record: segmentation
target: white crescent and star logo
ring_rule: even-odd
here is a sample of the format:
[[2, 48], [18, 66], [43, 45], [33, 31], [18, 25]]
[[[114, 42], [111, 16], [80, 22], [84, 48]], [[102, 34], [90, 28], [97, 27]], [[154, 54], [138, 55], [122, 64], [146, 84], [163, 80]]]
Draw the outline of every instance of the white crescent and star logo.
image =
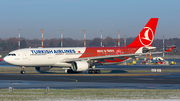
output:
[[139, 39], [142, 45], [147, 46], [151, 45], [154, 37], [152, 29], [148, 27], [144, 27], [142, 31], [143, 32], [139, 34]]

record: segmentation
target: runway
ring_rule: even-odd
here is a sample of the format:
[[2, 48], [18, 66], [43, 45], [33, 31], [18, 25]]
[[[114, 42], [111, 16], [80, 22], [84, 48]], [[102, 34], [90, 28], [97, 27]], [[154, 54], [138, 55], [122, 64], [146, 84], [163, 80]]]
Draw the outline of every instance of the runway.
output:
[[13, 74], [0, 74], [0, 88], [6, 88], [11, 87], [9, 86], [19, 89], [35, 88], [34, 89], [38, 88], [42, 89], [43, 88], [49, 87], [52, 89], [72, 89], [91, 88], [113, 88], [132, 89], [180, 89], [180, 73], [149, 73], [149, 75], [142, 76], [142, 72], [140, 76], [135, 76], [139, 74], [124, 73], [127, 75], [129, 74], [130, 76], [121, 75], [117, 76], [107, 76], [100, 75], [98, 76], [93, 76], [93, 73], [90, 77], [88, 73], [87, 76], [85, 76], [83, 76], [87, 74], [68, 75], [65, 74], [57, 75], [35, 74], [27, 74], [23, 75], [19, 74], [15, 74], [11, 73]]
[[[102, 88], [108, 89], [109, 88], [131, 89], [180, 89], [180, 72], [159, 72], [161, 73], [155, 72], [156, 73], [150, 72], [141, 72], [131, 73], [126, 71], [129, 70], [144, 70], [149, 71], [154, 68], [157, 69], [168, 70], [179, 71], [180, 69], [180, 65], [170, 65], [166, 66], [160, 65], [137, 65], [123, 66], [114, 65], [110, 66], [97, 66], [96, 68], [103, 70], [101, 71], [106, 71], [110, 70], [111, 72], [110, 73], [94, 74], [87, 74], [87, 71], [82, 74], [66, 74], [62, 73], [62, 71], [58, 73], [42, 74], [38, 73], [35, 71], [31, 72], [27, 71], [27, 73], [22, 75], [23, 74], [19, 74], [19, 71], [11, 71], [1, 72], [0, 70], [0, 89], [11, 87], [13, 87], [16, 89], [26, 89], [30, 88], [37, 89], [43, 89], [47, 87], [50, 87], [50, 89], [71, 89]], [[12, 67], [12, 66], [2, 62], [0, 64], [6, 68]], [[18, 67], [14, 67], [12, 68], [16, 68]]]

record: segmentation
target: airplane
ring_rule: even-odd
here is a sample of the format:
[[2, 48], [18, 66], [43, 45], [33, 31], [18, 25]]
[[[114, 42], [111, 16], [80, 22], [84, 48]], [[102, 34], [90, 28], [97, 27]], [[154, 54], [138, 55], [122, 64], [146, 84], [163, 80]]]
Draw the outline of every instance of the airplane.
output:
[[1, 59], [2, 55], [0, 55], [0, 63], [3, 59], [2, 57]]
[[0, 63], [3, 59], [4, 58], [0, 58]]
[[[156, 47], [152, 47], [152, 43], [154, 38], [156, 28], [158, 21], [159, 18], [151, 18], [133, 42], [125, 47], [66, 47], [60, 48], [62, 47], [50, 48], [27, 48], [15, 50], [11, 52], [6, 56], [4, 57], [4, 61], [10, 64], [15, 65], [20, 67], [21, 69], [20, 73], [23, 74], [25, 73], [24, 67], [34, 67], [38, 72], [42, 72], [50, 70], [50, 69], [55, 67], [64, 68], [66, 69], [67, 73], [78, 73], [89, 70], [88, 71], [89, 74], [98, 74], [102, 72], [98, 69], [95, 69], [95, 66], [102, 65], [118, 64], [118, 63], [130, 60], [131, 59], [147, 54], [159, 54], [163, 52], [151, 52], [156, 49]], [[172, 47], [166, 51], [164, 52], [168, 52], [171, 51], [174, 47]]]

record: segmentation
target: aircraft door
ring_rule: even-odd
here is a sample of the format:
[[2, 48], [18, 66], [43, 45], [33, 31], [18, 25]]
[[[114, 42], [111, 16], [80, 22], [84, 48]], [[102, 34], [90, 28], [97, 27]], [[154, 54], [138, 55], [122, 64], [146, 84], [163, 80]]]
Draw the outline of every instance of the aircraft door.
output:
[[54, 55], [55, 54], [47, 54], [48, 58], [49, 59], [53, 59]]
[[22, 59], [29, 59], [27, 57], [27, 53], [26, 52], [22, 52]]

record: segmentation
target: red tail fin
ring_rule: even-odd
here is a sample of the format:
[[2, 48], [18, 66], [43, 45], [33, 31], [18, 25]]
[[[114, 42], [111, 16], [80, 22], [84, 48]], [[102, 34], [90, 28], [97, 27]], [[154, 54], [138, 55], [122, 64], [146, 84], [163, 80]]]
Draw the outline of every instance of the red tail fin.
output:
[[171, 52], [172, 50], [173, 48], [174, 50], [174, 46], [165, 51], [166, 52]]
[[145, 26], [140, 33], [132, 43], [127, 46], [128, 47], [138, 47], [151, 46], [154, 38], [156, 27], [158, 22], [158, 18], [151, 18], [147, 24]]

